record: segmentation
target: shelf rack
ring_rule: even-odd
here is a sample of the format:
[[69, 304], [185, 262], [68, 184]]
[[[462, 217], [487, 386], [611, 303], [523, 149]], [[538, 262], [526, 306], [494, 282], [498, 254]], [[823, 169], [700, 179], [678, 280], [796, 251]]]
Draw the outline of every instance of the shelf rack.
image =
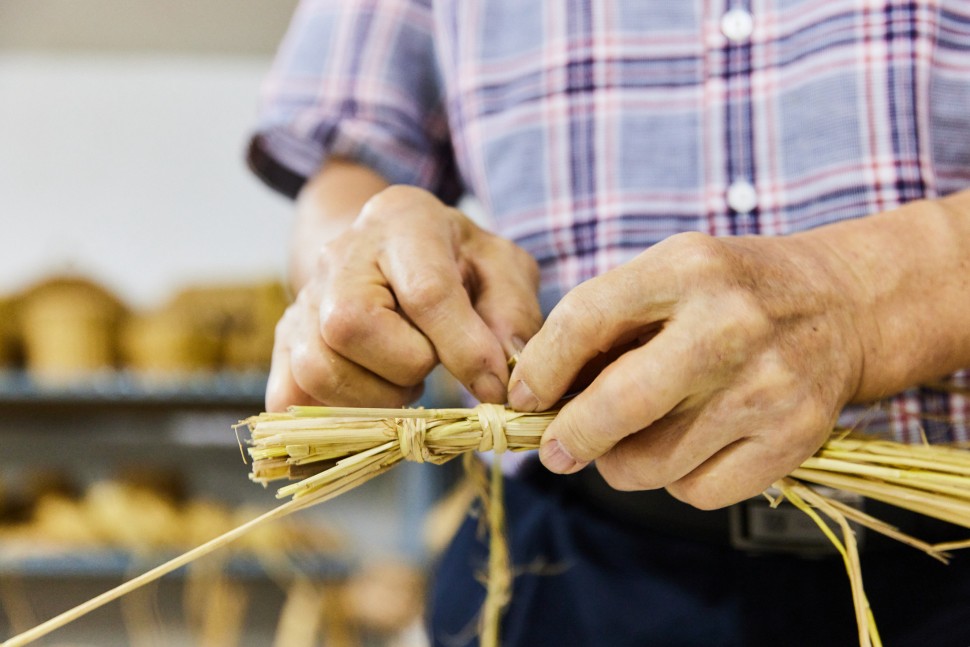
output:
[[[0, 545], [0, 574], [27, 577], [45, 577], [54, 575], [64, 578], [86, 578], [97, 577], [122, 579], [148, 570], [176, 556], [180, 553], [168, 551], [141, 553], [111, 548], [26, 548], [15, 544]], [[254, 580], [298, 574], [308, 576], [319, 581], [333, 581], [345, 579], [356, 569], [355, 559], [341, 555], [302, 553], [287, 555], [287, 567], [268, 569], [265, 562], [252, 555], [240, 554], [231, 556], [220, 569], [227, 574], [238, 579]], [[184, 576], [186, 567], [166, 576], [170, 578]]]
[[245, 408], [253, 411], [262, 410], [267, 377], [264, 372], [234, 372], [200, 373], [161, 378], [141, 375], [127, 371], [93, 373], [81, 379], [55, 382], [35, 379], [27, 371], [0, 371], [0, 407], [110, 407], [170, 407], [182, 409], [208, 409]]
[[[34, 379], [26, 371], [0, 371], [0, 465], [15, 477], [37, 466], [79, 470], [84, 478], [97, 478], [118, 463], [150, 462], [171, 467], [184, 464], [209, 497], [220, 494], [235, 503], [258, 500], [263, 507], [274, 504], [271, 494], [246, 481], [247, 468], [241, 461], [230, 426], [242, 417], [263, 411], [266, 373], [234, 373], [196, 374], [168, 380], [150, 379], [131, 372], [103, 372], [69, 383], [54, 384]], [[435, 466], [403, 464], [381, 479], [307, 513], [352, 526], [363, 538], [361, 550], [391, 551], [419, 563], [427, 559], [421, 538], [424, 516], [431, 504], [455, 478], [455, 471]], [[8, 550], [0, 542], [0, 573], [35, 577], [113, 577], [131, 573], [130, 568], [164, 562], [164, 556], [141, 558], [119, 550], [81, 550], [55, 554], [30, 554]], [[322, 577], [340, 577], [353, 568], [357, 556], [335, 558], [331, 555], [300, 563]], [[420, 406], [450, 406], [454, 394], [438, 389], [433, 379]], [[249, 560], [234, 556], [230, 566], [234, 573], [255, 579], [260, 569]]]

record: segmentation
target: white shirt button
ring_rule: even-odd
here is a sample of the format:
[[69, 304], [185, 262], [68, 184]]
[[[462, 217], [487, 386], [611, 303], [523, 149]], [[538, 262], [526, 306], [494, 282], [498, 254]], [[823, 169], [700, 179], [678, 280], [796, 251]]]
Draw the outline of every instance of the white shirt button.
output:
[[751, 35], [753, 31], [753, 19], [751, 14], [746, 10], [739, 7], [728, 10], [722, 17], [720, 25], [722, 33], [730, 40], [736, 42], [741, 42], [747, 40]]
[[758, 195], [753, 185], [745, 180], [739, 179], [733, 182], [729, 187], [727, 193], [727, 205], [734, 211], [740, 214], [746, 214], [751, 212], [758, 204]]

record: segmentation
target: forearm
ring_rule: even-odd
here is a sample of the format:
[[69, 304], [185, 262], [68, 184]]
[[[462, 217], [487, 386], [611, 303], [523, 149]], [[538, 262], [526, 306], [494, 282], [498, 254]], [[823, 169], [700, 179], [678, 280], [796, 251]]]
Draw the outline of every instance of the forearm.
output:
[[862, 345], [863, 368], [853, 401], [869, 401], [890, 395], [910, 386], [937, 378], [970, 365], [970, 190], [943, 199], [913, 202], [901, 208], [858, 220], [841, 223], [799, 235], [833, 250], [842, 265], [857, 304], [857, 323]]
[[367, 201], [389, 185], [378, 173], [364, 166], [353, 162], [332, 159], [304, 187], [297, 198], [295, 223], [292, 236], [289, 271], [290, 285], [295, 295], [303, 287], [313, 274], [317, 266], [319, 253], [324, 244], [337, 236], [351, 225]]

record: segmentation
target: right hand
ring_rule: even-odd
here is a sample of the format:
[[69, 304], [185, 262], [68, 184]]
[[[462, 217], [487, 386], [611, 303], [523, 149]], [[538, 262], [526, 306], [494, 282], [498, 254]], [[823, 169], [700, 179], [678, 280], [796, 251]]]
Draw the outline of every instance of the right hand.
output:
[[365, 205], [352, 225], [320, 249], [316, 270], [278, 324], [266, 399], [267, 410], [275, 412], [293, 404], [324, 404], [338, 406], [400, 407], [421, 396], [424, 379], [439, 361], [482, 402], [504, 403], [509, 373], [506, 361], [540, 328], [541, 315], [536, 295], [539, 277], [536, 262], [521, 248], [480, 228], [460, 212], [445, 205], [423, 189], [395, 185], [376, 194]]

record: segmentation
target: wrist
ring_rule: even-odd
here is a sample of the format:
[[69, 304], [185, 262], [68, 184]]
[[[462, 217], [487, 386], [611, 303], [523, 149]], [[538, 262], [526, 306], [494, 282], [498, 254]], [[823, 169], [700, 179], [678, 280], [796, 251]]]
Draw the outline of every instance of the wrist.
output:
[[808, 261], [810, 269], [807, 275], [826, 296], [827, 309], [826, 316], [839, 323], [838, 339], [847, 369], [844, 379], [842, 405], [858, 400], [871, 390], [869, 376], [876, 357], [883, 346], [883, 334], [878, 317], [874, 316], [874, 288], [870, 276], [860, 267], [858, 252], [843, 246], [844, 240], [835, 230], [827, 231], [823, 229], [792, 236], [792, 240], [797, 240]]
[[317, 272], [320, 257], [325, 245], [351, 226], [368, 200], [387, 187], [388, 183], [374, 171], [358, 163], [336, 159], [330, 161], [306, 183], [296, 199], [296, 215], [291, 240], [289, 259], [289, 280], [292, 291], [295, 295]]
[[966, 323], [970, 314], [967, 278], [969, 269], [965, 251], [970, 241], [970, 192], [943, 200], [924, 200], [910, 203], [899, 208], [867, 217], [835, 224], [794, 236], [820, 248], [843, 282], [845, 299], [858, 341], [861, 369], [857, 387], [850, 401], [862, 402], [884, 398], [924, 381], [937, 378], [970, 364], [970, 339]]
[[860, 272], [853, 260], [853, 255], [842, 247], [840, 237], [819, 230], [786, 238], [794, 247], [789, 252], [797, 261], [801, 275], [809, 282], [808, 290], [818, 302], [816, 316], [818, 322], [812, 328], [827, 332], [830, 340], [830, 360], [837, 371], [830, 377], [841, 387], [839, 394], [840, 407], [858, 399], [860, 393], [866, 388], [867, 370], [874, 349], [881, 347], [882, 332], [877, 318], [873, 317], [872, 301], [873, 297], [872, 285], [864, 272]]

